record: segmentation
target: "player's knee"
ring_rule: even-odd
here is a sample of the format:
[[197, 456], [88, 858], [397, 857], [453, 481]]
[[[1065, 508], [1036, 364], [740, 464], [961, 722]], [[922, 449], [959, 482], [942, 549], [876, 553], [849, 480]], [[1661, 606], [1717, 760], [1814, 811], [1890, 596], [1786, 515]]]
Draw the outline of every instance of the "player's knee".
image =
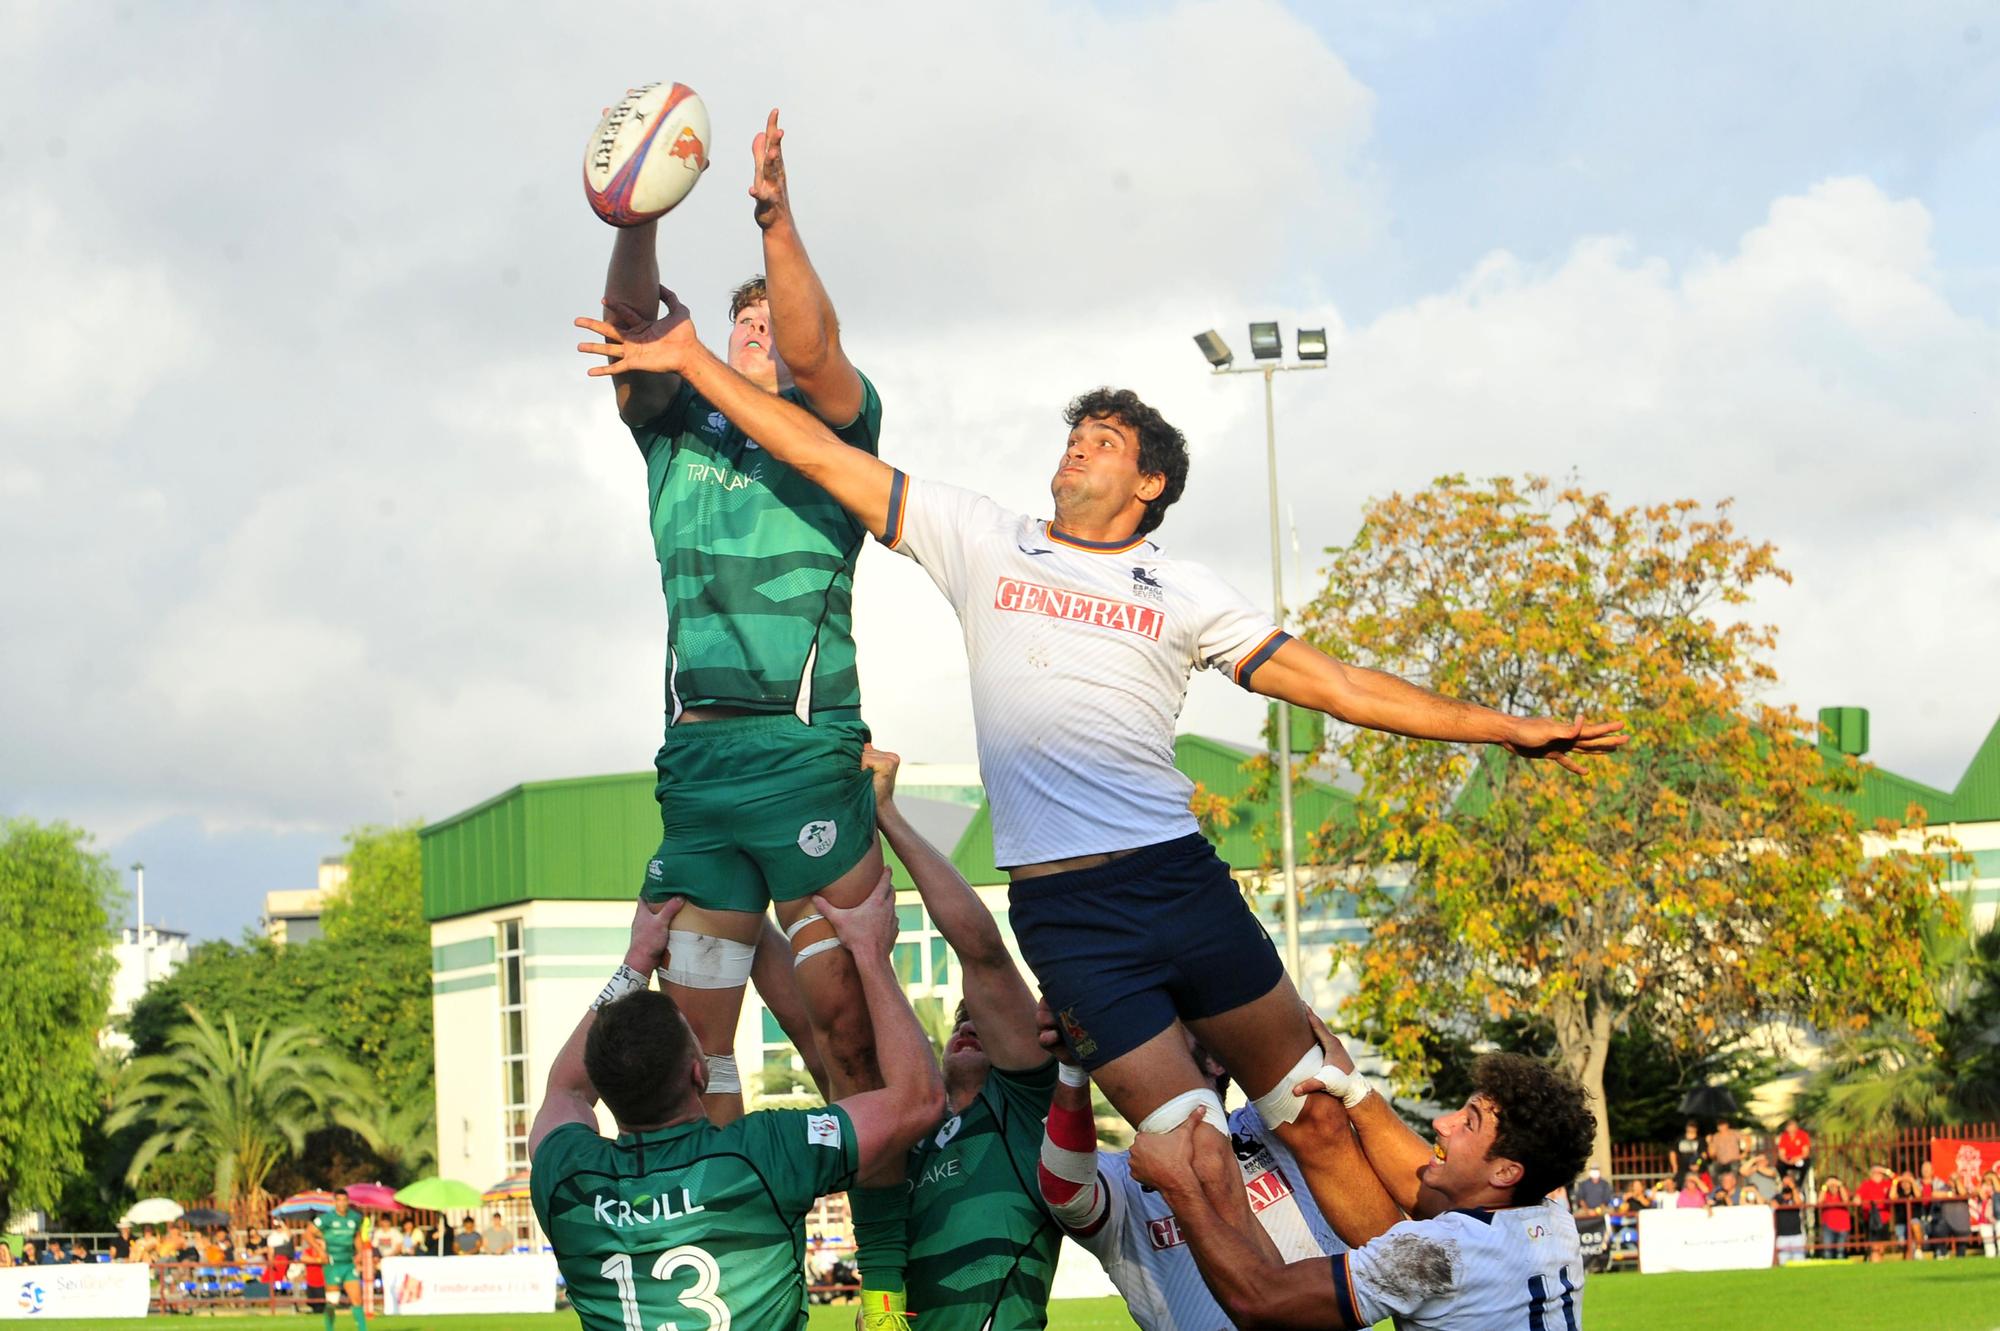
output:
[[1227, 1136], [1229, 1131], [1226, 1113], [1220, 1098], [1212, 1088], [1205, 1087], [1185, 1092], [1168, 1100], [1142, 1119], [1138, 1126], [1139, 1132], [1162, 1133], [1172, 1131], [1193, 1116], [1198, 1108], [1202, 1113], [1202, 1122]]

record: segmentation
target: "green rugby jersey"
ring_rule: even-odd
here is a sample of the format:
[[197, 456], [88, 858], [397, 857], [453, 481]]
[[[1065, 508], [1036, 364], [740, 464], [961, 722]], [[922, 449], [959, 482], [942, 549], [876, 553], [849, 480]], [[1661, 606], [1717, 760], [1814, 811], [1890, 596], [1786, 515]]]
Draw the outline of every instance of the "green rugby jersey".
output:
[[803, 1218], [820, 1195], [848, 1187], [858, 1164], [858, 1146], [846, 1111], [834, 1106], [818, 1111], [760, 1111], [721, 1128], [705, 1120], [605, 1140], [586, 1124], [563, 1125], [544, 1138], [531, 1163], [531, 1197], [585, 1331], [647, 1331], [669, 1325], [680, 1331], [795, 1331], [806, 1326]]
[[978, 1097], [912, 1150], [907, 1171], [913, 1193], [909, 1227], [908, 1303], [917, 1325], [925, 1331], [1010, 1331], [1043, 1327], [1062, 1234], [1040, 1198], [1036, 1172], [1046, 1118], [1058, 1073], [1053, 1059], [1042, 1067], [1024, 1072], [991, 1071]]
[[[669, 725], [689, 706], [724, 705], [768, 713], [832, 714], [858, 719], [860, 703], [851, 609], [853, 572], [866, 529], [818, 486], [763, 450], [684, 382], [661, 415], [632, 431], [647, 465], [651, 525], [668, 613], [666, 692]], [[881, 419], [881, 399], [864, 375], [862, 409], [853, 422], [833, 432], [852, 446], [876, 453]], [[780, 396], [804, 407], [804, 394], [792, 387]]]
[[323, 1236], [326, 1244], [328, 1265], [351, 1265], [355, 1263], [356, 1247], [362, 1224], [362, 1215], [351, 1208], [344, 1216], [334, 1211], [318, 1213], [312, 1222]]

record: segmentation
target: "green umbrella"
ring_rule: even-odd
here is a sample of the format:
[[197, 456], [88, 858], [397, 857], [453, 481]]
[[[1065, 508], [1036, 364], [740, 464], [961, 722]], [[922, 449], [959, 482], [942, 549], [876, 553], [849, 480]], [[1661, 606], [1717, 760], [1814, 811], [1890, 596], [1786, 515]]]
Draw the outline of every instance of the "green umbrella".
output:
[[454, 1180], [432, 1177], [419, 1180], [394, 1193], [395, 1200], [414, 1209], [433, 1211], [454, 1210], [474, 1208], [480, 1205], [482, 1196], [480, 1188]]

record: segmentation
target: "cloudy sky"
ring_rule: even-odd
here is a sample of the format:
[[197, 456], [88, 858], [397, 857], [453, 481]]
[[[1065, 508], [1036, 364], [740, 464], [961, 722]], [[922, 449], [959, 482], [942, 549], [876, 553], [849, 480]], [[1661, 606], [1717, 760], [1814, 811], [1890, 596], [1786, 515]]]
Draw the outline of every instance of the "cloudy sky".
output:
[[[884, 393], [886, 456], [1041, 512], [1066, 397], [1103, 381], [1135, 386], [1190, 434], [1195, 474], [1164, 535], [1262, 598], [1268, 585], [1260, 399], [1253, 380], [1210, 380], [1189, 335], [1214, 325], [1239, 347], [1251, 317], [1330, 328], [1332, 369], [1279, 382], [1282, 483], [1306, 558], [1352, 533], [1363, 500], [1446, 473], [1568, 473], [1627, 502], [1735, 497], [1743, 530], [1778, 543], [1797, 582], [1757, 607], [1781, 627], [1782, 699], [1872, 708], [1877, 761], [1948, 786], [2000, 710], [2000, 5], [1989, 3], [1544, 4], [1078, 3], [640, 6], [10, 3], [0, 17], [0, 812], [80, 822], [123, 864], [144, 858], [153, 918], [214, 937], [255, 921], [265, 889], [304, 885], [353, 824], [447, 815], [520, 780], [643, 768], [657, 740], [663, 624], [640, 463], [567, 325], [595, 301], [611, 236], [580, 198], [579, 157], [599, 108], [631, 83], [677, 78], [705, 96], [718, 140], [714, 169], [663, 228], [663, 269], [718, 338], [726, 289], [759, 265], [748, 200], [749, 142], [770, 106], [783, 108], [795, 209], [858, 360]], [[919, 570], [871, 549], [857, 597], [864, 684], [879, 739], [921, 761], [972, 758], [962, 650], [948, 611]], [[1215, 678], [1191, 692], [1186, 727], [1245, 739], [1261, 708]]]

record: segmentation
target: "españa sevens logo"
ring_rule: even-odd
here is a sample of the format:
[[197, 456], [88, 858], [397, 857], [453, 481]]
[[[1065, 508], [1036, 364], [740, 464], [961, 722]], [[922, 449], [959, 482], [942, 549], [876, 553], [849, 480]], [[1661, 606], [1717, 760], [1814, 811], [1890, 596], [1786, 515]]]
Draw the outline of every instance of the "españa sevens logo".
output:
[[804, 824], [797, 837], [799, 847], [804, 853], [813, 858], [823, 857], [832, 850], [837, 840], [837, 826], [833, 820], [819, 820]]

